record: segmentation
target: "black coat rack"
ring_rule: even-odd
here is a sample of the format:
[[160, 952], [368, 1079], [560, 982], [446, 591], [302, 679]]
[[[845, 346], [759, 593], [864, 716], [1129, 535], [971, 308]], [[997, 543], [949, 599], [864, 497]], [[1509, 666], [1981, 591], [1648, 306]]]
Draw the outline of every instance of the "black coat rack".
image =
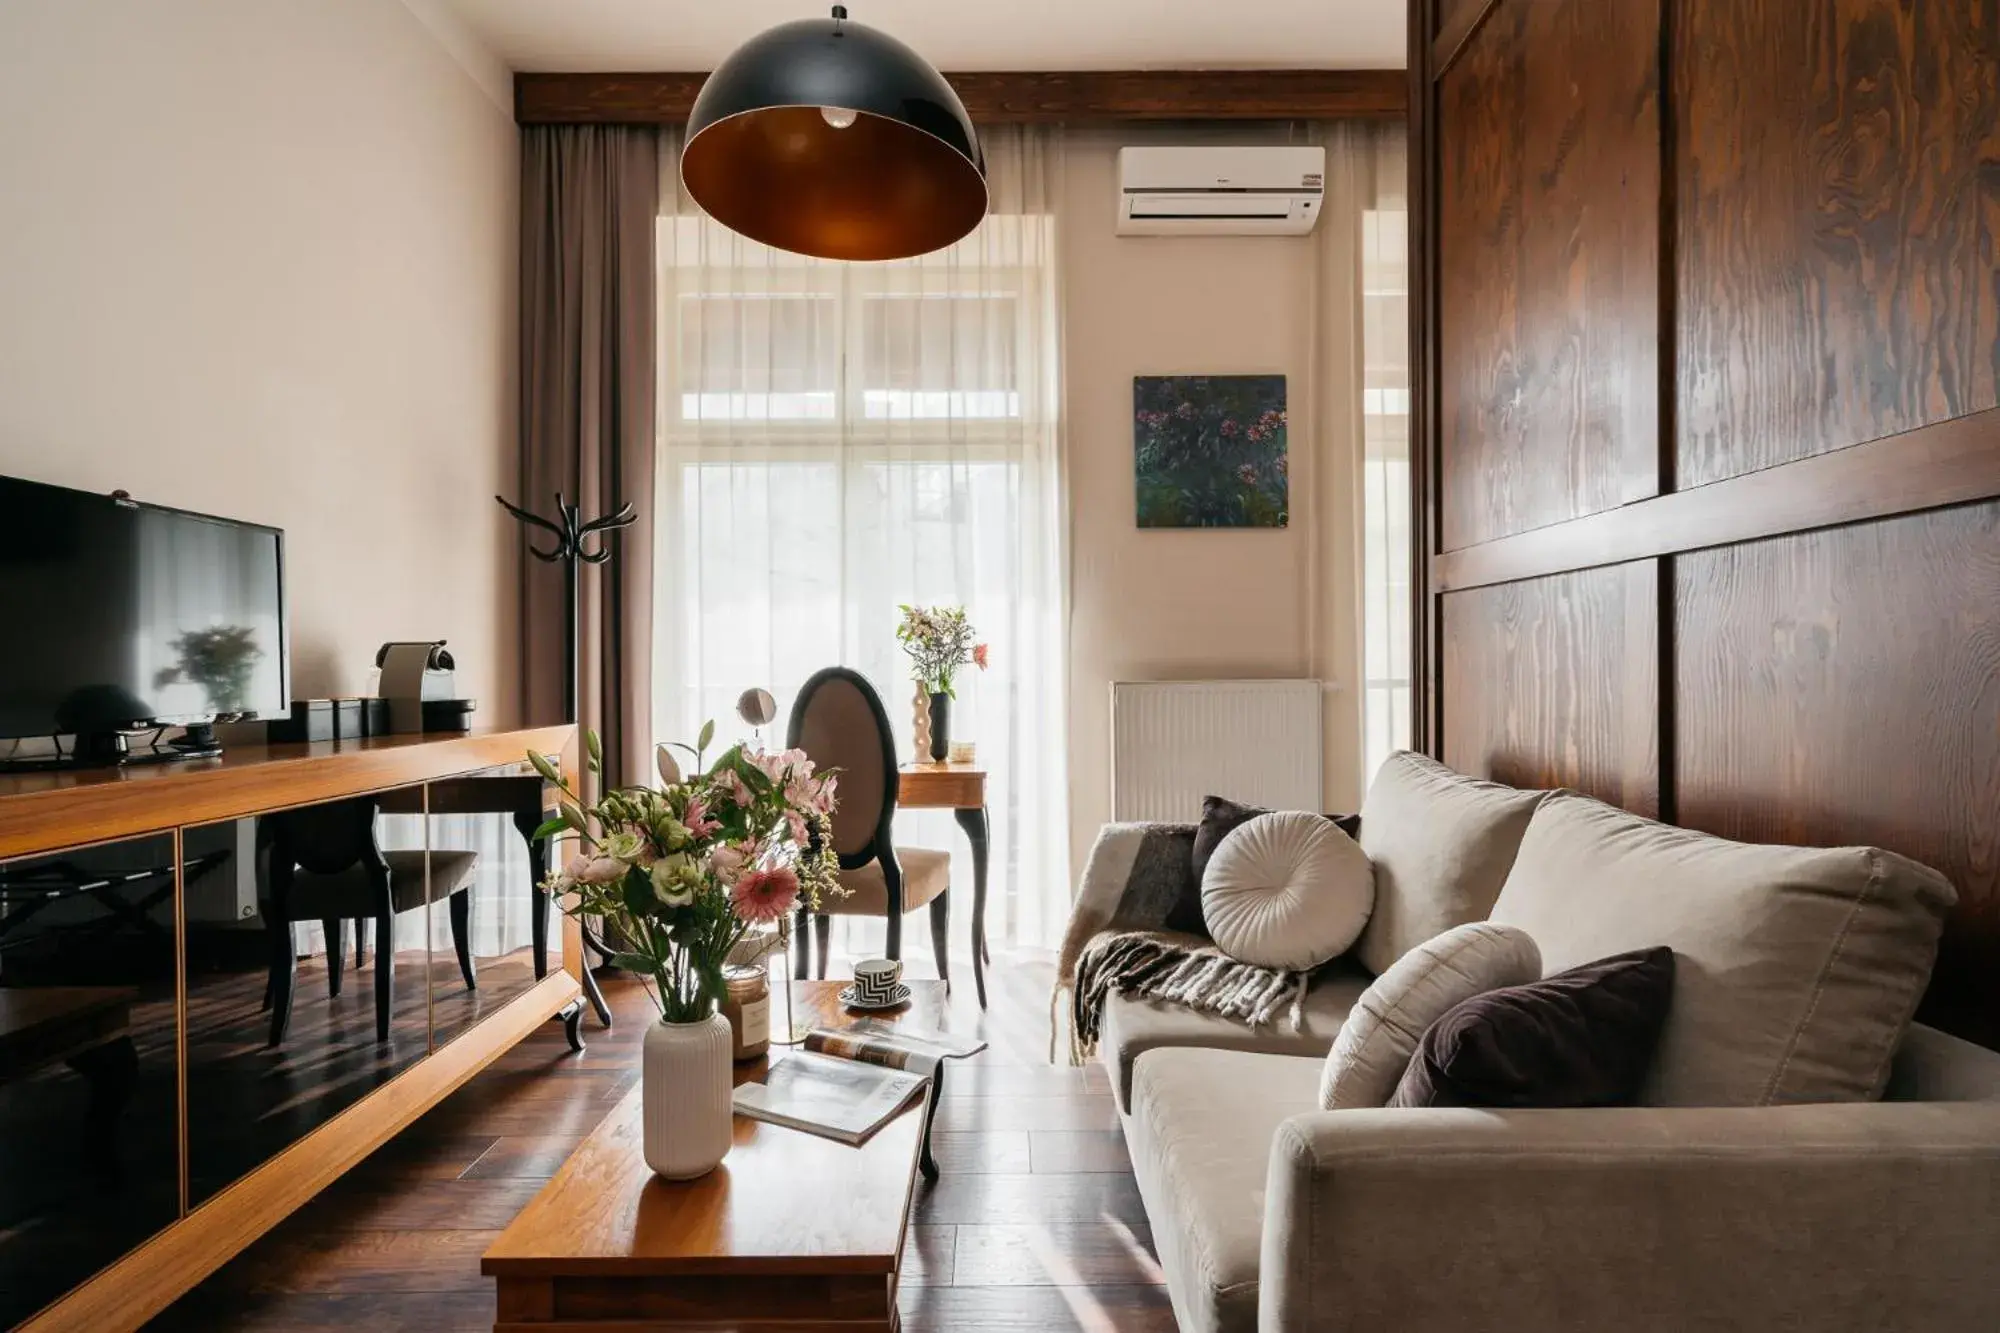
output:
[[[546, 563], [562, 563], [565, 568], [566, 647], [565, 720], [575, 724], [579, 719], [580, 683], [580, 585], [582, 564], [602, 565], [608, 562], [613, 550], [602, 535], [630, 526], [637, 518], [635, 507], [628, 503], [610, 515], [586, 522], [581, 520], [579, 505], [566, 502], [561, 492], [555, 493], [557, 519], [545, 519], [496, 495], [495, 500], [522, 524], [550, 533], [555, 544], [546, 552], [530, 543], [529, 554]], [[586, 542], [593, 537], [599, 538], [594, 548], [586, 549]]]
[[[579, 722], [580, 694], [581, 576], [583, 565], [605, 565], [614, 551], [605, 535], [632, 525], [638, 517], [634, 506], [629, 503], [602, 517], [584, 522], [578, 504], [567, 502], [561, 492], [556, 492], [556, 519], [544, 518], [495, 495], [496, 502], [527, 527], [549, 533], [554, 543], [547, 551], [530, 542], [528, 554], [545, 563], [562, 563], [565, 574], [565, 673], [564, 704], [565, 720], [573, 724]], [[613, 1019], [586, 957], [581, 971], [585, 993], [604, 1028], [610, 1028]], [[586, 946], [607, 959], [611, 953], [586, 922], [578, 922]]]

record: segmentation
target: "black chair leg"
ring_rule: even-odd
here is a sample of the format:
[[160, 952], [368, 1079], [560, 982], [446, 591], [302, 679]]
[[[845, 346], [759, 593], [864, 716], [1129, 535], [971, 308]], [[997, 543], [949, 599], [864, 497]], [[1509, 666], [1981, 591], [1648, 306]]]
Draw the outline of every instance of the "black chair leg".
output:
[[826, 914], [818, 914], [814, 921], [814, 931], [816, 939], [817, 963], [817, 977], [823, 981], [826, 977], [830, 947], [830, 939], [831, 917]]
[[461, 889], [450, 895], [449, 906], [450, 931], [462, 976], [469, 991], [477, 989], [476, 972], [469, 945], [469, 890]]
[[949, 891], [940, 895], [929, 904], [929, 911], [934, 954], [939, 977], [945, 982], [948, 994], [950, 989], [948, 954], [949, 924]]
[[375, 985], [376, 1021], [378, 1042], [386, 1042], [389, 1037], [394, 981], [393, 916], [386, 914], [376, 917], [378, 930], [378, 948], [375, 967]]
[[900, 866], [892, 852], [884, 852], [878, 856], [885, 880], [887, 907], [887, 918], [885, 956], [891, 960], [900, 961], [902, 928], [905, 898], [903, 890], [904, 882]]
[[387, 1042], [389, 1038], [394, 990], [394, 901], [388, 866], [379, 859], [369, 870], [376, 902], [377, 951], [375, 977], [376, 1024], [378, 1042]]
[[342, 983], [344, 922], [338, 918], [324, 918], [321, 922], [324, 934], [329, 996], [336, 998], [340, 995]]
[[291, 878], [290, 866], [282, 868], [274, 859], [270, 873], [270, 892], [268, 901], [264, 904], [269, 962], [267, 985], [270, 1012], [269, 1043], [273, 1048], [281, 1045], [287, 1030], [294, 995], [296, 955], [293, 927], [286, 914]]
[[354, 925], [355, 940], [353, 955], [354, 969], [358, 972], [365, 965], [365, 956], [370, 922], [368, 918], [355, 918]]

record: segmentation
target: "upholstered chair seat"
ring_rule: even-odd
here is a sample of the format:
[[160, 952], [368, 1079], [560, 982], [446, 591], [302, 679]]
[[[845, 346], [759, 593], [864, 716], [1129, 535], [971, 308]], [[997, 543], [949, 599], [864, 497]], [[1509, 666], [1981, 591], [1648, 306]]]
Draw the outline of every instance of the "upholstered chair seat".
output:
[[[950, 878], [950, 854], [944, 851], [915, 847], [898, 847], [893, 851], [902, 873], [902, 905], [905, 912], [930, 904], [948, 891]], [[827, 913], [835, 915], [887, 915], [889, 890], [880, 858], [853, 870], [842, 870], [839, 879], [848, 896], [831, 899], [823, 905]]]

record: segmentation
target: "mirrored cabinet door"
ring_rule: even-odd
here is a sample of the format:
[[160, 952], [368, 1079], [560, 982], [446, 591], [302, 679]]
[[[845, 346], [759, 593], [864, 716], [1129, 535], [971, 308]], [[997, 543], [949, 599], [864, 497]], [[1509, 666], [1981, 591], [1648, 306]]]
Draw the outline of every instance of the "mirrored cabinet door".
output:
[[[173, 838], [161, 835], [0, 864], [0, 1327], [10, 1327], [175, 1220], [181, 1207]], [[207, 853], [188, 853], [194, 867], [208, 864]]]
[[422, 1059], [429, 1052], [429, 946], [422, 786], [411, 787], [186, 831], [187, 847], [229, 849], [229, 860], [189, 886], [187, 939], [189, 1170], [192, 1203], [198, 1205]]
[[534, 986], [543, 975], [560, 968], [561, 931], [539, 887], [545, 873], [541, 848], [530, 841], [548, 803], [540, 778], [524, 765], [511, 765], [430, 784], [428, 841], [431, 848], [432, 1015], [435, 1044], [442, 1047]]

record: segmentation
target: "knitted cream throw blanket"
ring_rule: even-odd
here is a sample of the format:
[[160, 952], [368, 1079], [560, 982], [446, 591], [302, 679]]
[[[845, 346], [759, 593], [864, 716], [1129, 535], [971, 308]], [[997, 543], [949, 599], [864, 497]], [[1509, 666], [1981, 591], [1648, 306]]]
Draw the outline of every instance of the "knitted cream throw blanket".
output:
[[1301, 1020], [1310, 974], [1262, 968], [1231, 959], [1206, 938], [1164, 930], [1167, 913], [1182, 894], [1194, 891], [1192, 864], [1193, 825], [1129, 823], [1105, 825], [1090, 853], [1060, 953], [1051, 1011], [1051, 1059], [1058, 1045], [1062, 1017], [1069, 1017], [1069, 1051], [1072, 1063], [1081, 1063], [1096, 1046], [1105, 999], [1116, 990], [1254, 1024], [1273, 1022], [1282, 1014], [1295, 1029]]

